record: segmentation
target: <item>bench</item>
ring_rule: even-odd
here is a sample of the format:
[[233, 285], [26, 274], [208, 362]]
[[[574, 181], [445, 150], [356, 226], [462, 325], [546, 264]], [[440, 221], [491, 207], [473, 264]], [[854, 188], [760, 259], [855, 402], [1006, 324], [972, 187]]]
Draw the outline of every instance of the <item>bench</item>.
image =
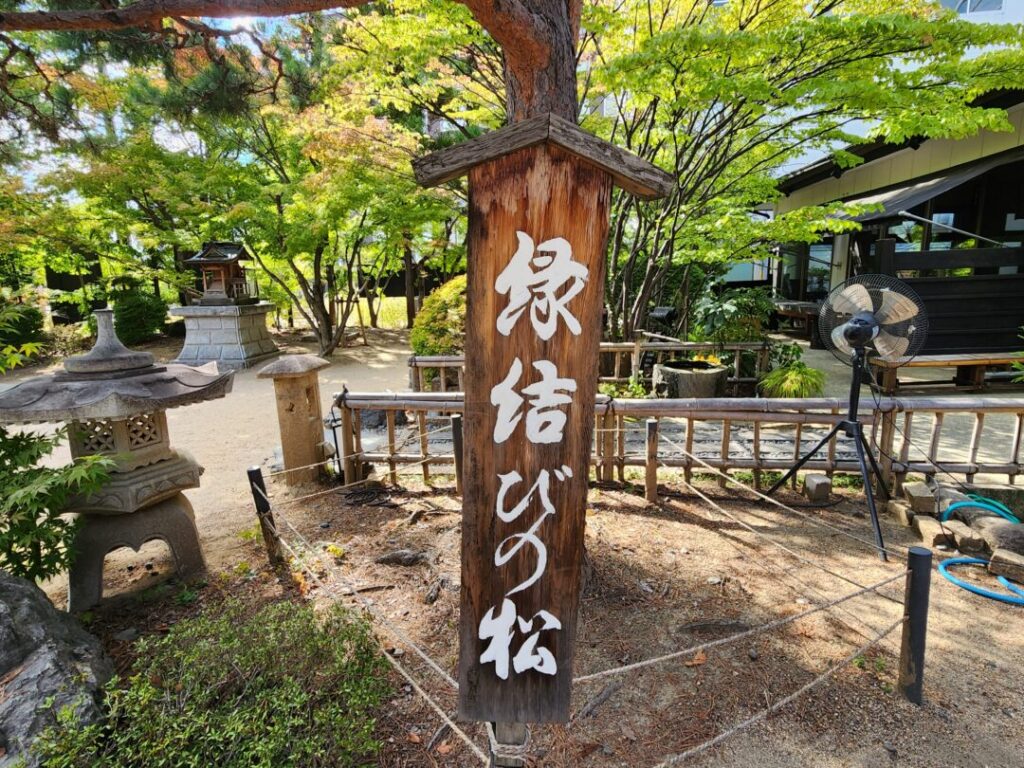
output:
[[872, 360], [871, 364], [882, 392], [887, 395], [895, 395], [899, 387], [898, 372], [900, 368], [956, 368], [956, 373], [952, 380], [915, 382], [914, 386], [952, 383], [955, 387], [976, 390], [984, 389], [987, 369], [994, 366], [1007, 366], [1019, 362], [1024, 362], [1024, 352], [975, 353], [920, 355], [907, 361], [903, 358], [893, 361]]

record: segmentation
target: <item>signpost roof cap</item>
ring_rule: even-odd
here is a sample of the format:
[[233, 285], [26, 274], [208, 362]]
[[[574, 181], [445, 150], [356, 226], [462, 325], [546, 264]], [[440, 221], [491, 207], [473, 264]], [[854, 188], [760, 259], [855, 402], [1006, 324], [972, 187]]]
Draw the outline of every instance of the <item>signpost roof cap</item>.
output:
[[436, 186], [463, 175], [472, 167], [522, 149], [544, 143], [550, 143], [609, 173], [619, 187], [643, 199], [662, 198], [670, 193], [677, 181], [671, 174], [619, 147], [590, 134], [564, 118], [548, 113], [507, 126], [479, 137], [413, 160], [413, 169], [417, 182], [424, 187]]

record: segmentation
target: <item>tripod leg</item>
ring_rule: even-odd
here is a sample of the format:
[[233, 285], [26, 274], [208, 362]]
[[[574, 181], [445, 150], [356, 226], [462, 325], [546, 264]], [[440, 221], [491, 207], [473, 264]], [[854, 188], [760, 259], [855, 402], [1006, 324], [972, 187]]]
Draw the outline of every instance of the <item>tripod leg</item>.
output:
[[885, 482], [883, 474], [882, 474], [868, 442], [861, 429], [859, 433], [859, 439], [863, 446], [871, 467], [878, 479], [879, 484], [878, 488], [884, 498], [885, 501], [889, 501], [891, 496]]
[[868, 466], [865, 456], [865, 446], [861, 440], [854, 440], [855, 446], [864, 484], [864, 490], [868, 505], [875, 539], [879, 557], [883, 562], [887, 562], [887, 555], [884, 548], [884, 544], [871, 484], [871, 476], [868, 470]]
[[830, 431], [812, 450], [807, 453], [792, 467], [767, 491], [767, 495], [774, 493], [777, 489], [781, 487], [815, 455], [830, 439], [837, 434], [842, 425], [837, 423]]

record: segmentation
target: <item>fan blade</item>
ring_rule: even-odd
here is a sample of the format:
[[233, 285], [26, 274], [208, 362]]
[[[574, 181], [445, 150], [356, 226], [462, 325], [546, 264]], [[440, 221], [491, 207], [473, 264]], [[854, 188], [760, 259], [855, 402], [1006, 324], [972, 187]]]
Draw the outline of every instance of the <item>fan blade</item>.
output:
[[853, 350], [846, 340], [844, 333], [845, 324], [835, 327], [831, 334], [831, 340], [835, 347], [845, 354], [853, 355]]
[[852, 284], [842, 289], [830, 302], [835, 313], [852, 315], [862, 311], [872, 311], [873, 303], [867, 288], [860, 284]]
[[875, 348], [883, 358], [889, 361], [896, 360], [904, 355], [909, 347], [910, 343], [909, 339], [891, 334], [881, 329], [873, 341]]
[[882, 305], [876, 314], [876, 318], [880, 324], [890, 324], [897, 323], [911, 319], [918, 314], [918, 308], [916, 303], [908, 297], [887, 289], [881, 291]]

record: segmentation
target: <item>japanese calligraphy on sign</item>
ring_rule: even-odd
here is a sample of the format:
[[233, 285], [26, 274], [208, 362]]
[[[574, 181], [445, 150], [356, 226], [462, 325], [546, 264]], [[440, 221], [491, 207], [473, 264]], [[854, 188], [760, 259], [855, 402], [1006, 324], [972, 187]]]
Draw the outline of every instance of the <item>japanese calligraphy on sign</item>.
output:
[[[500, 482], [494, 515], [504, 524], [518, 520], [537, 496], [541, 510], [526, 532], [514, 533], [500, 541], [494, 553], [494, 566], [500, 568], [526, 547], [537, 565], [527, 578], [509, 587], [500, 606], [490, 608], [479, 623], [479, 639], [490, 641], [480, 656], [480, 663], [493, 663], [496, 676], [507, 680], [514, 643], [519, 643], [512, 661], [512, 671], [517, 674], [529, 672], [555, 676], [559, 665], [551, 652], [540, 644], [542, 632], [561, 630], [560, 618], [545, 608], [528, 618], [521, 617], [509, 597], [532, 586], [544, 576], [549, 560], [543, 538], [545, 521], [558, 513], [549, 496], [551, 473], [543, 468], [525, 479], [531, 488], [510, 511], [504, 506], [510, 487], [525, 480], [515, 467], [506, 472], [497, 474]], [[553, 238], [536, 246], [529, 233], [516, 231], [518, 246], [511, 260], [495, 281], [495, 290], [509, 296], [509, 303], [499, 316], [495, 328], [507, 337], [520, 317], [527, 313], [532, 330], [541, 340], [550, 340], [562, 323], [567, 332], [578, 336], [582, 327], [570, 308], [571, 300], [580, 293], [588, 275], [587, 267], [572, 260], [572, 246], [566, 238]], [[531, 363], [540, 378], [516, 391], [523, 372], [523, 362], [516, 356], [507, 376], [492, 388], [490, 402], [497, 410], [493, 435], [495, 443], [503, 443], [511, 437], [524, 417], [522, 410], [525, 402], [525, 439], [532, 444], [562, 443], [567, 416], [563, 407], [572, 403], [572, 394], [577, 391], [576, 379], [561, 376], [556, 363], [545, 358]], [[572, 467], [564, 466], [553, 471], [559, 482], [573, 476]]]
[[413, 162], [418, 182], [430, 186], [468, 173], [467, 292], [461, 587], [459, 630], [459, 716], [464, 719], [509, 723], [565, 722], [569, 719], [573, 658], [583, 556], [586, 499], [597, 383], [607, 239], [612, 183], [646, 199], [666, 195], [677, 183], [672, 176], [552, 114], [539, 115]]

